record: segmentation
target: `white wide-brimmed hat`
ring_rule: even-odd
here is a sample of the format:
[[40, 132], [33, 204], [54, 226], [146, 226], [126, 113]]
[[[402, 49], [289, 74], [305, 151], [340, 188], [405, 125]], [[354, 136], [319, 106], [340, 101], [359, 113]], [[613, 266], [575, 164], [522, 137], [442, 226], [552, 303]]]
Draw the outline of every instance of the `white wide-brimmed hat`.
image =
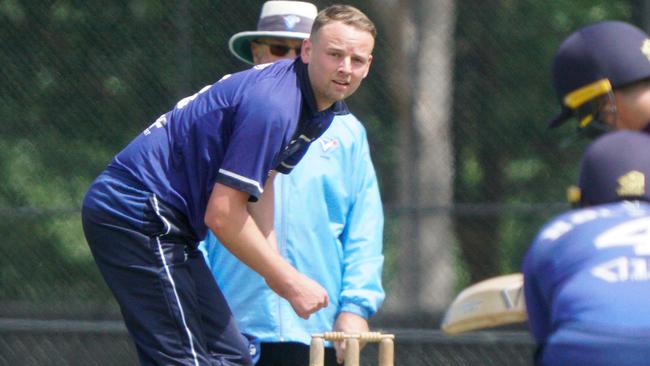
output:
[[262, 8], [256, 31], [246, 31], [238, 33], [232, 36], [229, 41], [229, 49], [239, 59], [249, 64], [254, 64], [250, 48], [250, 43], [252, 40], [264, 37], [271, 37], [297, 39], [303, 40], [309, 37], [312, 25], [317, 13], [317, 9], [315, 5], [310, 3], [299, 1], [266, 1]]

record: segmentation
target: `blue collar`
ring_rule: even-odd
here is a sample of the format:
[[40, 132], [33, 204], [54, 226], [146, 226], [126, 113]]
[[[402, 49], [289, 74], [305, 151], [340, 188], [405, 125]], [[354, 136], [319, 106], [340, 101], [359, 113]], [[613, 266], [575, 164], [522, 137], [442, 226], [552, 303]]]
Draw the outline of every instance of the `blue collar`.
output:
[[301, 59], [297, 58], [294, 62], [294, 64], [302, 96], [302, 101], [301, 111], [297, 127], [290, 141], [283, 151], [279, 154], [276, 166], [276, 170], [287, 175], [302, 158], [306, 152], [310, 144], [322, 134], [330, 125], [335, 115], [349, 114], [346, 104], [342, 101], [338, 101], [326, 110], [319, 112], [316, 107], [316, 102], [308, 75], [306, 64], [302, 63]]

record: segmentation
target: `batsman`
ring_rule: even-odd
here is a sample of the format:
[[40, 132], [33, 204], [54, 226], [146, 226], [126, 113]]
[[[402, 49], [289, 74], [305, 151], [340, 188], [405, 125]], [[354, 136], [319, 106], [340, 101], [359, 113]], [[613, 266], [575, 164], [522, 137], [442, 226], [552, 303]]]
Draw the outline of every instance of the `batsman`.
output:
[[650, 178], [650, 135], [635, 131], [617, 131], [605, 134], [589, 146], [582, 159], [579, 182], [581, 196], [578, 209], [569, 211], [552, 219], [540, 231], [526, 254], [523, 265], [524, 289], [529, 327], [537, 344], [536, 365], [646, 365], [650, 356], [650, 299], [650, 194], [647, 183]]

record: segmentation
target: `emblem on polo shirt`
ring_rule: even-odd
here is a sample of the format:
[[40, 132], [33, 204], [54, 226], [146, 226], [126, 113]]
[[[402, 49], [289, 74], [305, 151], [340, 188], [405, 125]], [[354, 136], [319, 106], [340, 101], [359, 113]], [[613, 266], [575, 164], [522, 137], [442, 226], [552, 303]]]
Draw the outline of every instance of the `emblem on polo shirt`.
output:
[[650, 62], [650, 39], [646, 39], [643, 43], [641, 49], [641, 51], [648, 59]]
[[645, 178], [644, 174], [638, 171], [631, 171], [618, 179], [619, 186], [617, 190], [617, 194], [621, 197], [632, 196], [632, 197], [639, 196], [643, 196], [645, 193]]
[[300, 17], [299, 17], [295, 15], [288, 15], [283, 17], [284, 23], [287, 29], [292, 31], [294, 27], [301, 21]]

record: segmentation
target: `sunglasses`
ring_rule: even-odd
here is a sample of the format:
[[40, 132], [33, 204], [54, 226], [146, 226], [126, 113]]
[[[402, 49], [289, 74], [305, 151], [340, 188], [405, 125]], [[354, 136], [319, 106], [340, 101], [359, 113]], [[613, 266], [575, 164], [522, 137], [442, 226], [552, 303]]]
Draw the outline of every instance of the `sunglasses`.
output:
[[288, 46], [284, 45], [270, 43], [266, 42], [256, 41], [252, 41], [253, 43], [270, 46], [269, 47], [270, 53], [275, 56], [280, 57], [284, 57], [292, 48], [297, 56], [301, 53], [301, 46], [293, 47]]

